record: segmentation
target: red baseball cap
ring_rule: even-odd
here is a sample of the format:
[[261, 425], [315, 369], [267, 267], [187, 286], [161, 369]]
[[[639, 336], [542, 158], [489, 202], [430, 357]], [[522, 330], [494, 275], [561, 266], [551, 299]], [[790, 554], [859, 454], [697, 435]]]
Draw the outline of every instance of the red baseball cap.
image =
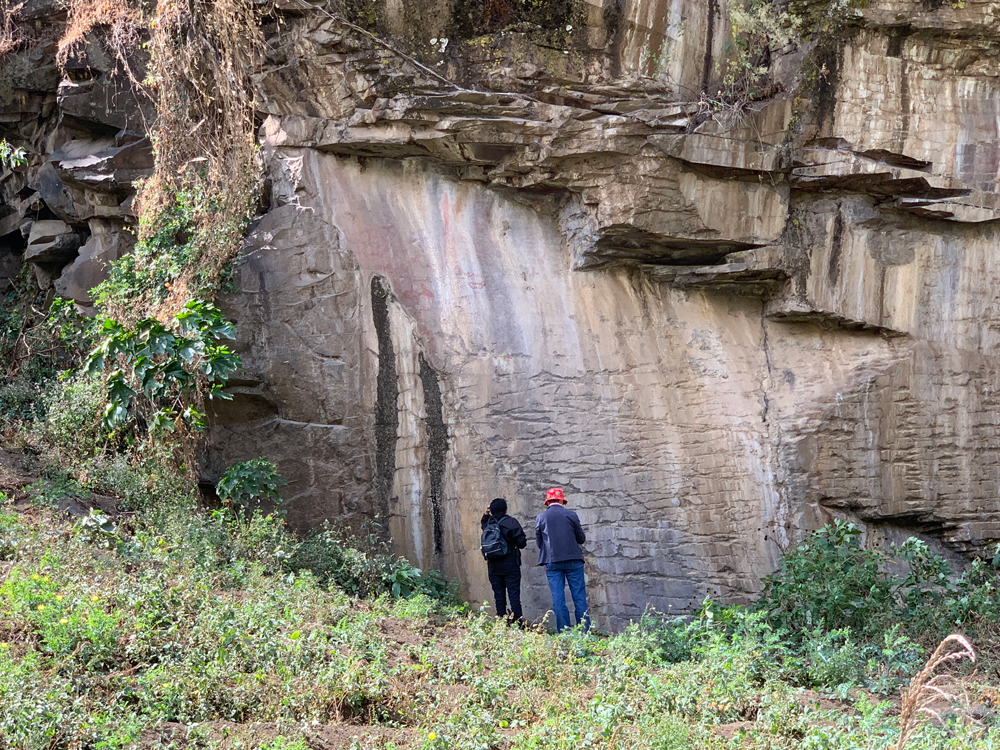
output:
[[551, 488], [547, 490], [546, 497], [544, 504], [547, 506], [555, 502], [562, 504], [566, 504], [566, 502], [562, 488]]

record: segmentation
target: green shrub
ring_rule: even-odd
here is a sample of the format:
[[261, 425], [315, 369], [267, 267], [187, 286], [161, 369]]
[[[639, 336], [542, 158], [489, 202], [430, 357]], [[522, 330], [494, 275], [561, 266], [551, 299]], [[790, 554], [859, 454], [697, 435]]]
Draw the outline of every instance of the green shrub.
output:
[[240, 359], [221, 340], [235, 338], [235, 328], [212, 303], [201, 300], [191, 300], [174, 316], [169, 328], [154, 318], [146, 318], [129, 327], [106, 317], [99, 328], [100, 343], [92, 352], [87, 365], [88, 374], [95, 375], [111, 370], [105, 379], [106, 401], [103, 423], [108, 432], [131, 422], [147, 424], [150, 433], [172, 432], [179, 419], [198, 430], [206, 428], [205, 415], [193, 405], [199, 393], [212, 398], [231, 399], [223, 389], [230, 375], [240, 364]]
[[361, 540], [353, 539], [325, 523], [322, 527], [309, 533], [296, 545], [287, 562], [288, 568], [296, 571], [309, 570], [321, 586], [338, 588], [354, 596], [365, 597], [388, 593], [397, 598], [406, 598], [420, 594], [451, 603], [457, 603], [458, 599], [454, 585], [435, 571], [423, 571], [413, 566], [404, 558], [390, 554], [386, 545], [374, 531]]
[[[0, 510], [0, 561], [11, 561], [17, 559], [18, 554], [24, 532], [21, 524], [15, 514]], [[7, 500], [6, 494], [0, 491], [0, 504]]]
[[102, 384], [97, 380], [84, 376], [75, 376], [57, 382], [45, 395], [45, 419], [41, 428], [44, 439], [54, 446], [70, 455], [79, 456], [92, 456], [106, 439], [101, 427], [102, 414], [105, 405]]
[[898, 623], [911, 635], [935, 642], [954, 629], [966, 626], [975, 618], [1000, 619], [1000, 603], [995, 595], [998, 583], [996, 566], [1000, 559], [976, 560], [960, 576], [956, 576], [943, 558], [932, 553], [924, 541], [912, 538], [890, 551], [909, 568], [906, 576], [894, 576], [886, 570], [889, 556], [879, 550], [863, 548], [860, 540], [861, 532], [855, 525], [839, 521], [821, 528], [784, 557], [780, 571], [765, 579], [765, 591], [754, 607], [766, 613], [770, 622], [796, 640], [811, 632], [848, 630], [859, 640], [880, 641], [883, 633]]
[[73, 303], [58, 299], [52, 301], [47, 310], [44, 297], [28, 274], [29, 264], [25, 264], [20, 276], [0, 298], [0, 409], [0, 418], [7, 423], [29, 423], [45, 419], [48, 405], [52, 400], [52, 384], [58, 374], [78, 366], [91, 345], [93, 322], [79, 315]]
[[[573, 630], [553, 637], [532, 629], [512, 628], [487, 613], [457, 611], [415, 591], [421, 585], [408, 565], [384, 553], [376, 535], [349, 553], [347, 540], [329, 534], [312, 552], [314, 561], [328, 563], [328, 586], [275, 551], [304, 546], [277, 517], [259, 514], [240, 522], [227, 512], [204, 513], [190, 500], [150, 507], [123, 523], [117, 534], [129, 542], [106, 549], [64, 529], [54, 517], [34, 531], [12, 512], [0, 512], [0, 532], [14, 531], [22, 543], [0, 587], [5, 629], [0, 635], [0, 747], [50, 749], [156, 747], [150, 728], [164, 729], [162, 745], [293, 748], [302, 745], [291, 726], [332, 723], [350, 733], [355, 725], [383, 725], [408, 746], [475, 750], [576, 748], [793, 750], [801, 747], [852, 750], [892, 747], [899, 721], [873, 693], [881, 680], [888, 695], [923, 656], [898, 630], [866, 642], [845, 631], [831, 633], [815, 628], [795, 641], [768, 621], [766, 612], [707, 603], [689, 623], [650, 614], [621, 635], [605, 636]], [[928, 723], [914, 739], [913, 750], [996, 746], [997, 731], [952, 721], [945, 727]], [[364, 565], [372, 597], [360, 602], [338, 590], [334, 574], [346, 576], [353, 565]], [[850, 704], [844, 709], [820, 709], [797, 685], [836, 691]], [[391, 598], [392, 580], [414, 582], [411, 598]], [[719, 725], [745, 722], [737, 736], [726, 740]], [[372, 736], [360, 738], [352, 747], [392, 747]]]
[[279, 737], [260, 746], [260, 750], [310, 750], [310, 746], [302, 739], [290, 739], [283, 737]]
[[696, 632], [699, 627], [700, 617], [696, 617], [690, 623], [687, 618], [679, 617], [669, 619], [652, 609], [647, 609], [638, 622], [627, 629], [626, 633], [633, 631], [645, 634], [647, 638], [646, 650], [655, 661], [662, 663], [674, 663], [691, 660], [692, 656], [692, 647]]
[[892, 582], [882, 571], [884, 557], [880, 552], [861, 547], [861, 531], [854, 525], [837, 520], [814, 533], [810, 538], [785, 555], [780, 571], [765, 579], [765, 592], [756, 606], [766, 612], [770, 621], [793, 634], [810, 631], [818, 627], [827, 630], [849, 629], [859, 634], [877, 631], [887, 608], [895, 609]]
[[42, 419], [45, 413], [44, 404], [45, 391], [31, 373], [23, 372], [13, 377], [0, 377], [0, 416], [6, 421], [30, 421]]
[[214, 255], [219, 248], [243, 237], [250, 216], [223, 215], [229, 196], [212, 195], [205, 179], [188, 174], [182, 189], [166, 189], [160, 210], [141, 215], [138, 233], [139, 239], [133, 251], [111, 264], [108, 277], [91, 292], [100, 307], [115, 309], [160, 303], [182, 284], [187, 284], [188, 294], [213, 298], [219, 282]]
[[141, 216], [140, 232], [143, 236], [132, 252], [113, 262], [109, 269], [108, 278], [92, 290], [98, 306], [126, 305], [149, 291], [155, 301], [162, 301], [169, 292], [171, 282], [178, 278], [193, 259], [196, 251], [192, 244], [197, 197], [193, 192], [180, 191], [173, 195], [174, 200], [154, 216]]
[[33, 483], [26, 488], [28, 496], [33, 504], [43, 507], [51, 507], [56, 506], [62, 501], [70, 499], [83, 499], [89, 496], [89, 492], [67, 472], [59, 470], [49, 471], [49, 476]]
[[93, 492], [118, 498], [118, 509], [124, 511], [135, 511], [160, 506], [176, 507], [179, 503], [193, 507], [193, 499], [196, 492], [187, 476], [177, 466], [169, 446], [160, 444], [146, 444], [142, 450], [129, 453], [102, 453], [84, 462], [79, 473], [85, 486]]
[[87, 515], [74, 524], [74, 530], [81, 540], [104, 549], [114, 549], [119, 541], [117, 525], [103, 511], [96, 509], [91, 509]]
[[278, 488], [285, 483], [274, 464], [264, 457], [237, 463], [227, 469], [224, 475], [216, 485], [217, 495], [238, 518], [247, 518], [251, 516], [264, 505], [275, 507], [282, 503]]
[[927, 657], [925, 649], [906, 636], [901, 634], [902, 625], [897, 623], [886, 631], [881, 640], [875, 640], [867, 644], [863, 654], [865, 659], [863, 685], [875, 693], [883, 695], [891, 694], [906, 685], [911, 677], [923, 667]]
[[807, 678], [803, 683], [809, 686], [824, 689], [832, 689], [844, 685], [852, 687], [859, 683], [864, 667], [863, 648], [852, 639], [850, 630], [846, 628], [842, 629], [826, 631], [820, 628], [815, 628], [804, 635], [802, 646], [803, 667]]

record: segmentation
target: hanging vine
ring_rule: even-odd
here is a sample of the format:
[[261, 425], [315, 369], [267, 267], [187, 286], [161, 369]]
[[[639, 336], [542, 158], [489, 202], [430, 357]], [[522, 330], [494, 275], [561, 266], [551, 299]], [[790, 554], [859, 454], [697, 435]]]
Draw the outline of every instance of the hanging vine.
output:
[[[105, 423], [110, 430], [137, 419], [160, 431], [181, 422], [197, 428], [203, 425], [204, 398], [225, 397], [222, 387], [240, 359], [216, 340], [217, 334], [232, 337], [233, 331], [212, 304], [224, 269], [238, 252], [256, 201], [261, 169], [255, 139], [255, 103], [252, 76], [260, 63], [263, 40], [260, 20], [265, 7], [250, 0], [161, 0], [147, 17], [134, 0], [70, 0], [66, 30], [58, 47], [62, 65], [91, 31], [100, 28], [106, 42], [140, 90], [155, 102], [157, 115], [149, 130], [155, 159], [152, 174], [140, 184], [133, 206], [139, 222], [136, 250], [112, 264], [108, 278], [94, 292], [104, 317], [90, 369], [93, 374], [108, 371]], [[142, 35], [148, 35], [146, 77], [137, 81], [132, 62]], [[215, 338], [203, 340], [194, 321], [206, 322]]]

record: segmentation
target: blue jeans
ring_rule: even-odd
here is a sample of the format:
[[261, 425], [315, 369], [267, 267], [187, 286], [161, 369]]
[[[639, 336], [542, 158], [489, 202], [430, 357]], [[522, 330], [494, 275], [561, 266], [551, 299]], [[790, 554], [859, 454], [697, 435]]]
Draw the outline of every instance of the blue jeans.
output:
[[551, 592], [557, 632], [570, 627], [570, 619], [565, 596], [565, 587], [568, 582], [574, 605], [574, 612], [577, 625], [583, 624], [585, 630], [589, 630], [590, 624], [586, 594], [584, 574], [584, 564], [582, 560], [577, 560], [546, 564], [546, 574]]

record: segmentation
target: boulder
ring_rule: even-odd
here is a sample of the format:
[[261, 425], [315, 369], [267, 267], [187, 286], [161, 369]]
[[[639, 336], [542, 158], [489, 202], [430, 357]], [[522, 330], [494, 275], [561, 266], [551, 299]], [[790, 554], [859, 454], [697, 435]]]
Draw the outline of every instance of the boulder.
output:
[[109, 267], [111, 263], [131, 251], [135, 241], [134, 235], [126, 230], [121, 222], [105, 219], [92, 219], [88, 222], [91, 234], [87, 241], [79, 249], [79, 254], [75, 260], [65, 268], [55, 283], [56, 293], [61, 297], [74, 300], [78, 304], [85, 307], [94, 305], [89, 292], [107, 277]]
[[25, 252], [25, 260], [34, 263], [58, 264], [67, 262], [74, 257], [81, 244], [81, 239], [78, 233], [65, 222], [58, 220], [44, 220], [31, 222], [27, 246]]
[[77, 139], [66, 143], [52, 154], [51, 161], [57, 175], [64, 184], [88, 190], [108, 192], [130, 187], [135, 180], [148, 175], [153, 167], [152, 147], [148, 139], [127, 131], [122, 131], [112, 138], [90, 139]]
[[[74, 51], [64, 66], [66, 74], [58, 86], [58, 103], [63, 112], [85, 122], [142, 133], [155, 119], [155, 107], [148, 97], [133, 85], [121, 62], [104, 47], [95, 33], [91, 33]], [[140, 49], [135, 51], [128, 62], [132, 75], [139, 79], [144, 75], [147, 53]]]

